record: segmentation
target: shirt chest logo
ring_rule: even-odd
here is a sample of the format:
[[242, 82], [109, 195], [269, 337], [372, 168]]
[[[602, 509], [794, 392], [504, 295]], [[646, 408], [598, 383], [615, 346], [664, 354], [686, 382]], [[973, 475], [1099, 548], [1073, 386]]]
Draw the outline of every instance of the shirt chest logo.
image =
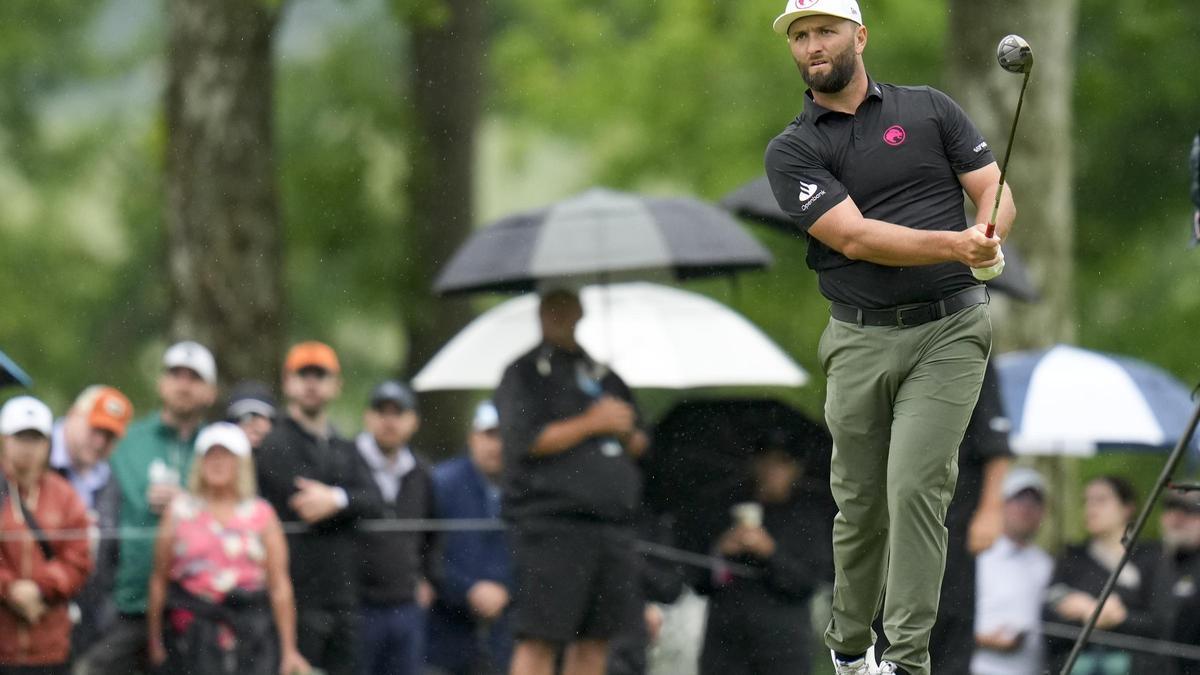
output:
[[907, 133], [903, 127], [899, 125], [894, 125], [885, 130], [883, 137], [884, 142], [891, 146], [898, 146], [904, 143], [907, 137]]

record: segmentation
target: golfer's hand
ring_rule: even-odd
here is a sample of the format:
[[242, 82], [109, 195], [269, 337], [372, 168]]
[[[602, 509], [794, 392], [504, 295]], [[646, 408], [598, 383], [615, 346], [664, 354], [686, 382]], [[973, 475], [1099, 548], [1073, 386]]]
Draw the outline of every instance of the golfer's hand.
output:
[[320, 482], [302, 477], [298, 477], [295, 482], [296, 492], [289, 500], [289, 505], [305, 523], [312, 524], [324, 520], [336, 514], [341, 508], [333, 488]]
[[509, 591], [502, 585], [491, 581], [483, 580], [475, 583], [470, 588], [467, 595], [468, 604], [475, 615], [485, 620], [489, 621], [497, 619], [507, 606], [510, 600]]
[[972, 275], [979, 281], [988, 281], [997, 277], [1003, 273], [1005, 266], [1004, 256], [1002, 250], [999, 255], [999, 262], [990, 266], [986, 267], [971, 268]]
[[999, 537], [1003, 529], [1003, 514], [1002, 509], [993, 507], [978, 509], [974, 514], [969, 525], [968, 534], [968, 549], [972, 555], [977, 556], [991, 547]]
[[587, 413], [592, 423], [592, 427], [598, 435], [626, 436], [633, 432], [636, 419], [632, 406], [624, 401], [611, 396], [604, 396], [591, 405]]
[[986, 237], [986, 224], [978, 224], [974, 227], [961, 231], [956, 242], [955, 255], [957, 260], [973, 268], [987, 268], [1000, 262], [1000, 240], [998, 236]]

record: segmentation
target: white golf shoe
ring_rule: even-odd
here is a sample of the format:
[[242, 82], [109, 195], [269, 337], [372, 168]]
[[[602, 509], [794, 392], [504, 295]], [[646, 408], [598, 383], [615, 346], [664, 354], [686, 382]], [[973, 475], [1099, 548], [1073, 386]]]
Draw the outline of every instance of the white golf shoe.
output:
[[833, 662], [835, 675], [877, 675], [877, 668], [874, 655], [874, 646], [870, 646], [863, 657], [850, 662], [841, 661], [834, 650], [831, 650], [831, 658]]
[[890, 661], [884, 661], [879, 666], [877, 671], [875, 671], [876, 675], [894, 675], [902, 672], [896, 664]]

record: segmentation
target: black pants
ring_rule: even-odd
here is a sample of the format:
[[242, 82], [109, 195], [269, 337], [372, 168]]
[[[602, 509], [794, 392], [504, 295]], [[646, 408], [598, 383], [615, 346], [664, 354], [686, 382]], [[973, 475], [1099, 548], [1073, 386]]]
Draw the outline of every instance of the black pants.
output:
[[119, 616], [103, 637], [94, 644], [83, 657], [87, 664], [87, 675], [128, 675], [132, 673], [145, 672], [147, 664], [147, 647], [148, 637], [146, 621], [144, 615], [123, 615]]
[[974, 652], [974, 624], [973, 617], [961, 615], [956, 613], [940, 614], [932, 630], [929, 650], [931, 661], [931, 669], [933, 673], [969, 673], [971, 660]]
[[773, 604], [760, 596], [747, 598], [713, 597], [710, 601], [703, 647], [699, 664], [699, 675], [806, 675], [810, 671], [811, 656], [809, 648], [810, 632], [809, 610], [806, 603], [789, 606]]
[[359, 635], [359, 621], [357, 608], [332, 609], [302, 608], [297, 611], [297, 643], [300, 652], [313, 667], [320, 668], [330, 675], [357, 675]]

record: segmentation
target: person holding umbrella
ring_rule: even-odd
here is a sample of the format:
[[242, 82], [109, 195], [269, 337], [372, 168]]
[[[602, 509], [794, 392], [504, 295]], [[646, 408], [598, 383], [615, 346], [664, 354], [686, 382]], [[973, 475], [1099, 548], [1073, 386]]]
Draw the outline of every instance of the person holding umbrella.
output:
[[550, 675], [559, 649], [565, 646], [565, 672], [571, 675], [603, 675], [606, 665], [609, 639], [623, 627], [641, 620], [642, 608], [638, 591], [639, 565], [633, 522], [640, 504], [641, 476], [636, 462], [648, 444], [629, 390], [621, 378], [583, 352], [574, 336], [583, 312], [576, 293], [554, 289], [543, 296], [539, 313], [543, 342], [508, 366], [495, 395], [504, 452], [502, 515], [511, 523], [510, 538], [515, 570], [514, 624], [517, 641], [510, 672], [521, 675]]
[[1010, 192], [1001, 192], [997, 237], [987, 237], [986, 225], [969, 226], [964, 216], [963, 191], [986, 214], [1000, 190], [1000, 171], [985, 140], [960, 108], [946, 95], [927, 87], [902, 87], [875, 82], [862, 61], [868, 36], [859, 4], [853, 0], [789, 0], [773, 28], [783, 36], [807, 86], [802, 113], [767, 147], [765, 163], [775, 200], [808, 237], [807, 264], [818, 273], [820, 290], [831, 302], [832, 318], [822, 337], [819, 356], [827, 376], [826, 420], [835, 441], [830, 482], [839, 509], [833, 534], [836, 575], [831, 620], [824, 636], [839, 674], [862, 674], [874, 668], [872, 621], [881, 606], [889, 646], [878, 672], [930, 675], [929, 638], [936, 617], [947, 543], [944, 521], [957, 476], [957, 451], [978, 395], [992, 341], [987, 292], [970, 271], [1001, 263], [1000, 243], [1016, 216]]

